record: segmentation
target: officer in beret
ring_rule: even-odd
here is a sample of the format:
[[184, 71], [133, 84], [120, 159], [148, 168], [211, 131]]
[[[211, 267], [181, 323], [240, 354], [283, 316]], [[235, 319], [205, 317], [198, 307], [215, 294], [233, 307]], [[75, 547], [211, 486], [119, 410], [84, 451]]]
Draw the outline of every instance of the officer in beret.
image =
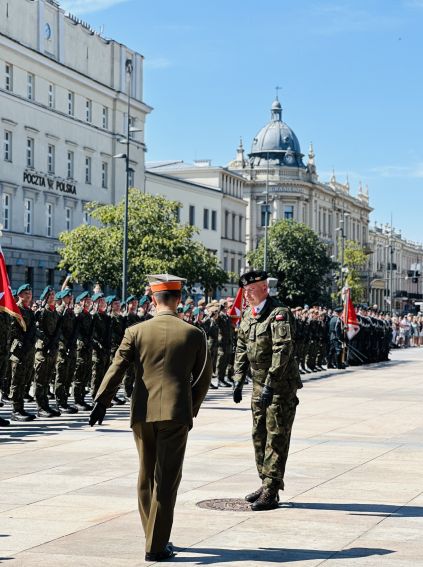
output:
[[155, 318], [127, 329], [123, 340], [97, 394], [95, 407], [90, 418], [90, 425], [101, 424], [107, 409], [110, 405], [129, 366], [134, 364], [136, 379], [132, 397], [131, 422], [140, 462], [140, 472], [138, 482], [138, 496], [139, 510], [146, 539], [146, 561], [161, 561], [174, 556], [174, 550], [169, 542], [178, 487], [182, 476], [182, 469], [188, 433], [193, 424], [193, 417], [197, 416], [201, 404], [207, 392], [211, 376], [211, 367], [205, 335], [198, 329], [178, 319], [176, 309], [181, 297], [182, 278], [166, 274], [151, 276], [151, 285], [157, 310]]
[[35, 415], [24, 410], [24, 398], [26, 390], [30, 387], [33, 372], [35, 351], [36, 333], [36, 324], [34, 312], [31, 307], [32, 299], [32, 289], [30, 284], [23, 284], [18, 288], [17, 293], [18, 299], [17, 304], [20, 310], [26, 326], [26, 330], [24, 330], [16, 318], [13, 318], [11, 324], [11, 341], [10, 356], [11, 382], [10, 397], [12, 402], [13, 412], [11, 417], [12, 421], [31, 421], [35, 419]]
[[242, 389], [249, 367], [253, 381], [253, 388], [251, 404], [253, 417], [253, 440], [257, 470], [261, 481], [261, 487], [245, 497], [250, 502], [252, 510], [269, 510], [278, 506], [279, 490], [284, 488], [284, 476], [290, 441], [291, 431], [298, 402], [297, 389], [302, 387], [298, 366], [294, 353], [295, 325], [293, 316], [290, 310], [269, 294], [266, 272], [253, 270], [242, 275], [239, 282], [249, 307], [245, 311], [240, 324], [236, 349], [233, 398], [236, 404], [242, 400]]
[[[116, 352], [123, 338], [126, 327], [125, 319], [121, 312], [121, 306], [120, 299], [115, 295], [111, 295], [105, 300], [109, 308], [110, 324], [110, 351], [109, 366], [112, 362]], [[126, 403], [126, 399], [116, 395], [114, 398], [114, 402], [119, 405], [122, 405]]]
[[103, 378], [110, 363], [110, 319], [107, 314], [106, 310], [107, 306], [106, 300], [102, 292], [97, 292], [92, 297], [93, 306], [92, 323], [92, 365], [91, 388], [91, 394], [94, 399]]
[[[134, 295], [130, 295], [126, 300], [126, 308], [124, 316], [125, 320], [125, 328], [127, 328], [137, 324], [143, 321], [143, 318], [138, 315], [138, 299]], [[133, 365], [130, 365], [125, 375], [124, 382], [123, 387], [124, 385], [125, 397], [129, 401], [132, 395], [134, 384], [135, 376], [134, 369]]]
[[76, 297], [75, 303], [76, 329], [76, 363], [73, 382], [73, 392], [75, 404], [78, 410], [91, 410], [92, 406], [85, 401], [86, 389], [91, 382], [92, 360], [92, 317], [90, 313], [90, 308], [92, 304], [91, 296], [88, 291], [84, 291]]
[[69, 393], [76, 365], [77, 351], [76, 345], [77, 341], [77, 320], [72, 305], [73, 296], [71, 289], [67, 288], [56, 294], [56, 299], [60, 298], [60, 304], [55, 306], [60, 318], [60, 328], [58, 353], [56, 363], [55, 392], [56, 403], [59, 411], [63, 413], [73, 414], [78, 412], [78, 408], [74, 405], [68, 403]]
[[336, 307], [329, 322], [329, 343], [328, 364], [328, 368], [332, 368], [345, 369], [345, 365], [343, 362], [343, 347], [345, 338], [344, 325], [341, 316], [343, 309], [342, 307]]
[[48, 418], [60, 416], [60, 411], [49, 406], [49, 387], [50, 381], [54, 376], [59, 340], [60, 329], [59, 322], [60, 317], [55, 308], [55, 294], [54, 290], [51, 286], [47, 286], [43, 291], [40, 297], [41, 307], [36, 315], [37, 329], [37, 337], [34, 369], [35, 373], [34, 379], [35, 383], [35, 397], [38, 408], [38, 416]]

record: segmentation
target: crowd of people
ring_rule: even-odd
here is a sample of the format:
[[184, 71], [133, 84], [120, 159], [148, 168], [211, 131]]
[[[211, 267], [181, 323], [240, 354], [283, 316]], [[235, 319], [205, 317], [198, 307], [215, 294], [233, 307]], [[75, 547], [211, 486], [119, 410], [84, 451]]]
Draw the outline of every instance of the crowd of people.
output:
[[[65, 413], [70, 414], [93, 409], [87, 395], [94, 397], [123, 337], [126, 328], [153, 317], [155, 309], [150, 286], [146, 286], [142, 297], [129, 296], [123, 304], [116, 295], [105, 296], [97, 286], [92, 293], [85, 291], [75, 296], [71, 288], [56, 291], [51, 287], [46, 287], [38, 300], [34, 300], [30, 284], [23, 284], [14, 294], [26, 325], [25, 332], [18, 320], [0, 312], [0, 380], [1, 404], [11, 404], [11, 420], [16, 421], [31, 421], [37, 417], [53, 418]], [[301, 375], [333, 368], [343, 369], [348, 366], [388, 360], [389, 351], [392, 346], [420, 346], [423, 342], [423, 316], [391, 317], [361, 304], [357, 310], [360, 331], [352, 340], [348, 340], [339, 309], [333, 310], [318, 306], [293, 308], [292, 312], [296, 321], [295, 340], [295, 355]], [[233, 387], [234, 361], [238, 328], [236, 319], [228, 315], [234, 300], [230, 298], [208, 301], [204, 297], [197, 301], [188, 296], [177, 308], [178, 317], [206, 332], [213, 368], [213, 378], [210, 389]], [[130, 400], [134, 382], [134, 374], [129, 370], [124, 378], [122, 395], [116, 395], [114, 404], [123, 404]], [[27, 411], [24, 404], [36, 401], [37, 414]], [[2, 420], [2, 425], [7, 425], [7, 420]]]

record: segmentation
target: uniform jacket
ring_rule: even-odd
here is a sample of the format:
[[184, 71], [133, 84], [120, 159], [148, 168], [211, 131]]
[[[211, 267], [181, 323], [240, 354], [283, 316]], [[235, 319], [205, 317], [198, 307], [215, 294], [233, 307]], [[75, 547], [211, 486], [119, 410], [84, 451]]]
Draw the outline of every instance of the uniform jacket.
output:
[[130, 327], [126, 331], [123, 339], [97, 393], [96, 400], [109, 407], [130, 364], [134, 364], [135, 382], [131, 407], [131, 426], [137, 422], [152, 422], [172, 420], [192, 427], [193, 416], [197, 415], [201, 404], [208, 390], [212, 373], [211, 359], [207, 347], [206, 336], [204, 332], [178, 318], [173, 311], [162, 311], [152, 319]]

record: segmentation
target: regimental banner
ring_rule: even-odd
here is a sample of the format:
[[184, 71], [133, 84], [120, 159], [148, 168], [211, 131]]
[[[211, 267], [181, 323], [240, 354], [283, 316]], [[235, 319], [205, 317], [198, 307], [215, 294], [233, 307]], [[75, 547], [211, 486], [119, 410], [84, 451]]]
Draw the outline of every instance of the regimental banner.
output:
[[75, 183], [65, 181], [49, 176], [46, 174], [35, 172], [31, 170], [25, 170], [23, 174], [23, 183], [27, 185], [43, 188], [54, 191], [75, 195], [77, 194], [76, 187]]

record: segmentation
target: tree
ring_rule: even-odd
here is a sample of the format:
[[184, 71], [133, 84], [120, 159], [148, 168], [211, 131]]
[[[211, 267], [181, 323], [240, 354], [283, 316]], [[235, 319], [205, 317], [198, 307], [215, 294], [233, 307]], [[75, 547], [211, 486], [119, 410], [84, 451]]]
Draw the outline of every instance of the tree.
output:
[[344, 265], [347, 274], [345, 284], [347, 286], [351, 289], [351, 297], [353, 302], [358, 302], [363, 301], [365, 293], [365, 289], [360, 276], [361, 271], [365, 268], [367, 261], [367, 256], [363, 248], [356, 241], [346, 240], [344, 247]]
[[[326, 248], [314, 231], [306, 225], [290, 220], [280, 220], [270, 227], [268, 233], [268, 251], [267, 266], [269, 275], [278, 278], [281, 298], [290, 305], [314, 304], [328, 301], [327, 289], [330, 284], [329, 273], [334, 266], [327, 254]], [[264, 238], [259, 243], [257, 250], [248, 253], [248, 262], [257, 269], [263, 268], [264, 248]]]
[[[136, 189], [130, 189], [129, 197], [128, 246], [128, 292], [137, 294], [144, 286], [146, 273], [172, 273], [187, 279], [187, 287], [200, 283], [208, 292], [227, 281], [227, 275], [220, 267], [218, 258], [205, 248], [202, 243], [194, 239], [197, 228], [177, 223], [176, 216], [179, 203], [170, 201], [163, 197], [144, 194]], [[104, 205], [93, 202], [86, 205], [86, 209], [95, 224], [84, 224], [68, 232], [60, 233], [59, 239], [63, 245], [58, 251], [61, 257], [59, 267], [70, 272], [74, 280], [81, 283], [97, 281], [114, 289], [120, 290], [122, 275], [124, 200], [116, 205]]]

